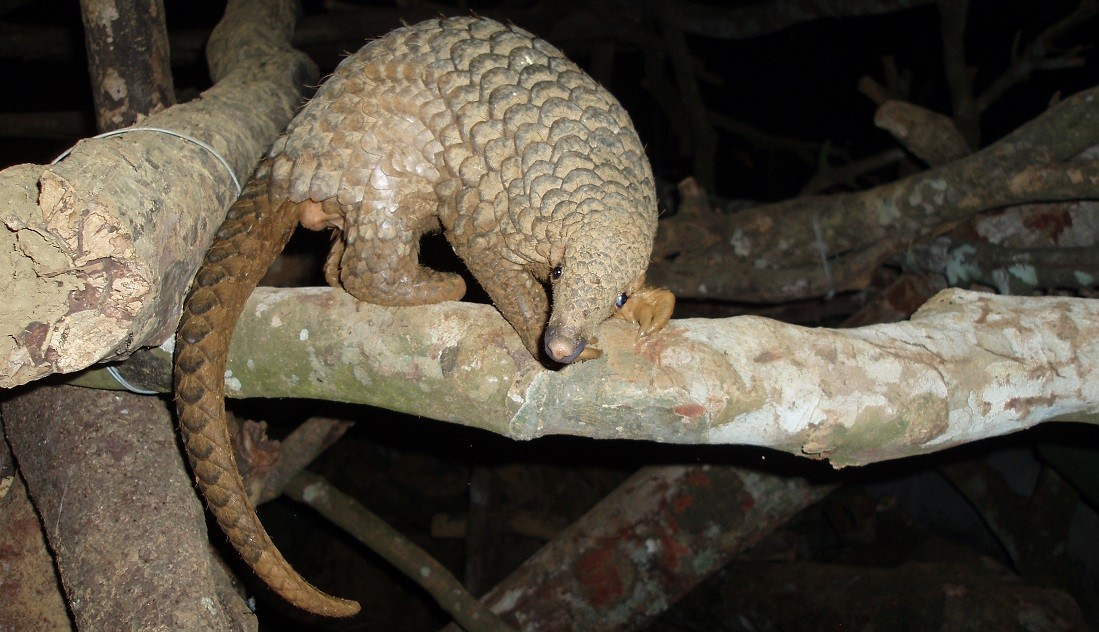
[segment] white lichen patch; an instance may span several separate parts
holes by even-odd
[[[738,228],[727,241],[735,254],[740,257],[749,257],[752,252],[752,243],[751,239],[747,237],[742,229]]]
[[[498,614],[513,610],[518,602],[524,595],[526,591],[522,589],[512,589],[505,592],[491,607],[491,611]]]
[[[948,258],[945,262],[944,275],[950,284],[957,284],[966,282],[979,276],[980,270],[978,266],[970,261],[977,249],[972,244],[965,244],[951,251]]]
[[[237,392],[240,392],[241,388],[241,382],[233,374],[231,370],[227,369],[224,374],[226,386],[227,389]]]
[[[302,329],[299,333],[298,337],[300,341],[307,341],[309,338],[309,333],[308,329]]]
[[[319,483],[314,483],[305,486],[302,491],[302,497],[305,502],[311,504],[326,496],[324,486]]]
[[[1023,282],[1031,286],[1037,286],[1038,282],[1036,269],[1033,265],[1025,264],[1014,264],[1009,267],[1008,271]]]

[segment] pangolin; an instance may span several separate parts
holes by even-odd
[[[232,451],[224,414],[224,373],[231,332],[247,298],[299,222],[312,229],[335,228],[337,237],[325,267],[327,280],[360,300],[383,305],[414,305],[461,299],[466,289],[461,276],[427,269],[417,261],[422,234],[440,230],[532,354],[563,364],[600,355],[588,343],[597,325],[615,313],[639,322],[643,334],[663,327],[675,301],[668,292],[642,286],[658,218],[653,176],[636,131],[621,104],[552,45],[519,28],[485,19],[467,17],[432,20],[396,30],[345,59],[278,139],[217,232],[185,302],[176,340],[175,391],[184,444],[199,486],[222,530],[257,575],[286,600],[310,612],[331,616],[351,616],[359,604],[325,594],[297,574],[279,553],[260,523],[246,494]]]

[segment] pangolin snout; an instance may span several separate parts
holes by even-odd
[[[575,360],[586,347],[586,341],[576,336],[570,336],[554,327],[548,327],[545,333],[544,340],[544,348],[548,356],[557,363],[568,364]]]

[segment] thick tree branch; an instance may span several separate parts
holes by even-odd
[[[1088,414],[1099,412],[1099,300],[1007,297],[956,290],[943,291],[907,322],[845,330],[809,329],[756,317],[673,321],[661,334],[637,342],[634,327],[614,319],[597,332],[606,357],[552,372],[535,363],[506,322],[490,306],[452,303],[416,308],[389,308],[360,304],[342,292],[322,288],[283,290],[261,288],[252,296],[234,336],[229,365],[229,397],[301,397],[361,403],[482,428],[521,440],[552,434],[654,440],[659,442],[758,445],[831,460],[838,465],[859,464],[930,452],[1027,428],[1048,419],[1065,418],[1099,422]]]
[[[165,340],[176,325],[182,297],[207,242],[235,195],[229,173],[210,151],[186,140],[155,132],[137,132],[79,144],[68,158],[54,166],[19,165],[0,172],[0,238],[3,266],[14,273],[0,278],[0,293],[13,299],[0,306],[0,387],[11,387],[48,374],[79,369],[106,357],[124,355],[140,346]],[[315,66],[288,46],[294,18],[293,2],[232,1],[209,43],[210,65],[216,85],[197,99],[148,117],[141,126],[165,128],[206,142],[228,161],[235,176],[243,180],[301,102],[303,86],[315,78]]]
[[[40,385],[5,400],[2,407],[5,429],[44,527],[77,629],[116,630],[123,621],[131,629],[203,631],[217,629],[251,629],[256,625],[241,596],[235,592],[227,573],[210,554],[203,509],[185,469],[167,408],[161,399],[120,393],[109,396],[79,388]]]
[[[1024,249],[1010,248],[986,242],[964,240],[942,235],[934,240],[916,245],[906,253],[906,262],[913,267],[925,271],[943,274],[951,285],[963,286],[976,283],[995,288],[1003,294],[1028,294],[1041,290],[1068,289],[1078,291],[1095,289],[1099,284],[1099,249],[1092,247],[1061,248],[1057,247]]]
[[[141,117],[160,111],[176,103],[172,77],[163,0],[149,0],[117,3],[113,0],[81,0],[81,15],[83,20],[98,130],[102,132],[132,125]]]

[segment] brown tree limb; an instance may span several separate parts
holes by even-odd
[[[943,49],[944,69],[952,100],[955,125],[972,150],[980,146],[980,121],[972,85],[973,71],[965,62],[965,41],[964,36],[969,5],[969,0],[937,0],[940,17],[940,28]]]
[[[163,0],[149,0],[122,2],[111,0],[80,0],[98,130],[105,131],[133,125],[139,118],[162,110],[176,103],[169,59],[169,50]]]
[[[11,454],[0,423],[0,567],[3,580],[3,597],[0,601],[0,630],[28,629],[57,631],[73,629],[68,613],[51,553],[48,549],[41,523],[21,477],[15,472]]]
[[[729,466],[669,466],[643,468],[551,541],[480,600],[519,629],[559,629],[592,630],[639,629],[733,557],[803,509],[819,500],[833,488],[828,485],[811,485],[802,479],[777,476]]]
[[[805,195],[816,194],[839,185],[844,185],[851,188],[857,188],[857,180],[861,177],[905,160],[905,155],[903,151],[896,148],[888,149],[877,154],[836,166],[828,163],[829,144],[826,144],[821,153],[818,170],[803,187],[800,194]]]
[[[118,393],[106,397],[100,392],[64,386],[38,386],[7,399],[1,406],[6,432],[43,525],[78,629],[101,630],[125,628],[152,630],[254,629],[255,621],[223,568],[215,564],[209,550],[203,509],[185,469],[168,409],[162,399]]]
[[[359,303],[341,291],[318,288],[283,290],[259,288],[247,305],[232,342],[227,393],[230,397],[297,397],[361,403],[481,428],[520,440],[555,434],[679,443],[763,445],[804,457],[827,458],[838,465],[861,464],[926,453],[1020,430],[1056,417],[1099,424],[1099,301],[1056,297],[1008,297],[957,290],[942,291],[907,322],[846,330],[809,329],[754,317],[672,321],[662,333],[637,341],[635,328],[615,318],[597,331],[605,357],[552,372],[535,363],[505,320],[490,306],[452,303],[415,308],[386,308]]]
[[[918,270],[943,274],[950,285],[963,286],[975,283],[995,288],[1003,294],[1029,294],[1042,290],[1093,290],[1099,287],[1099,249],[1093,247],[1060,248],[1056,247],[1024,249],[1010,248],[986,242],[968,240],[946,236],[914,245],[906,254],[906,264]]]
[[[1031,41],[1024,50],[1013,59],[1012,66],[1003,73],[976,98],[975,106],[978,112],[983,112],[1012,87],[1029,78],[1034,71],[1082,66],[1086,61],[1077,55],[1081,51],[1077,48],[1070,49],[1062,54],[1052,55],[1054,42],[1070,30],[1099,13],[1099,3],[1095,0],[1082,0],[1072,13],[1050,26]]]
[[[887,131],[908,150],[925,163],[933,167],[945,164],[965,156],[971,153],[966,141],[950,118],[913,104],[896,100],[888,100],[880,105],[875,113],[874,125]]]
[[[860,287],[863,263],[851,264],[846,259],[874,260],[867,251],[881,250],[886,255],[904,247],[910,241],[940,233],[981,211],[1037,201],[1092,199],[1099,197],[1099,166],[1094,162],[1068,162],[1099,141],[1099,88],[1092,88],[1066,99],[996,143],[962,159],[866,191],[801,198],[755,208],[730,217],[717,246],[704,252],[685,249],[674,261],[656,260],[647,274],[651,283],[669,288],[679,296],[758,302],[778,302]],[[829,280],[820,263],[822,245],[831,262],[834,277]]]
[[[230,175],[212,153],[190,142],[155,132],[138,132],[79,144],[67,159],[51,167],[19,165],[0,172],[0,214],[3,266],[14,273],[0,278],[0,293],[13,299],[0,307],[0,387],[11,387],[54,372],[67,372],[168,338],[178,319],[181,299],[205,246],[234,196]],[[311,62],[288,47],[295,11],[291,1],[237,0],[228,4],[225,17],[210,39],[210,65],[216,84],[198,100],[175,106],[146,119],[142,126],[166,128],[204,140],[227,160],[237,178],[243,180],[301,102],[303,85],[316,77]]]
[[[282,494],[287,483],[301,472],[323,452],[333,445],[353,424],[352,422],[324,417],[313,417],[302,423],[280,442],[279,458],[263,477],[260,492],[253,500],[256,505],[272,500]]]

